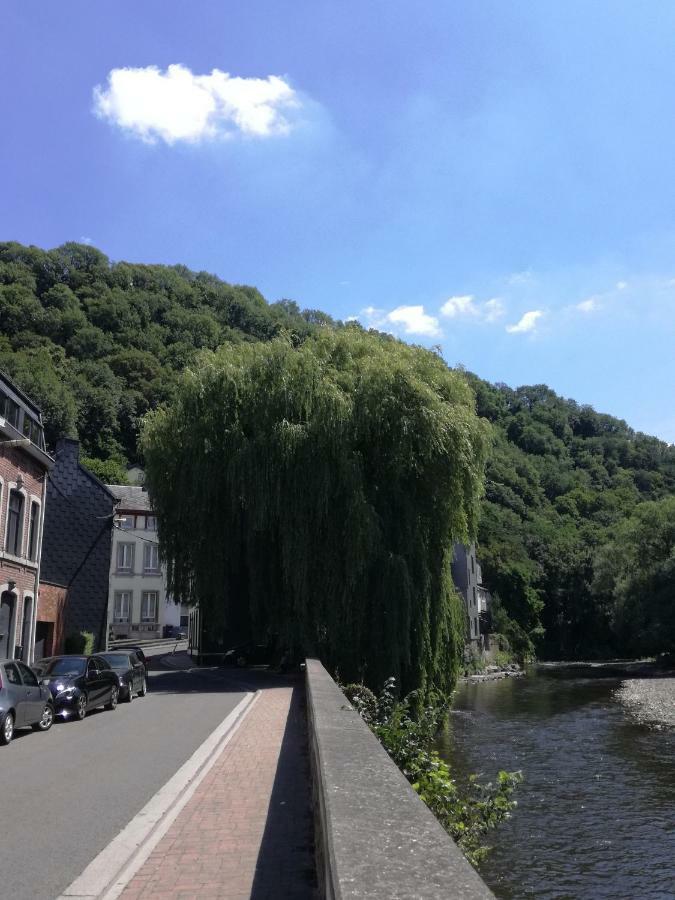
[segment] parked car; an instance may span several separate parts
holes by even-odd
[[[238,645],[228,650],[224,653],[222,665],[227,666],[233,666],[242,667],[264,665],[271,665],[274,659],[274,650],[269,644],[258,644],[251,642],[247,642]]]
[[[72,714],[79,720],[83,720],[89,710],[102,706],[113,711],[117,707],[120,690],[118,676],[101,656],[64,655],[48,658],[40,661],[37,666],[41,672],[41,683],[48,688],[51,694],[56,714],[67,716]]]
[[[54,708],[50,691],[41,685],[35,673],[21,661],[5,659],[0,661],[0,744],[5,745],[10,743],[16,729],[30,726],[39,731],[46,731],[51,728],[54,718]]]
[[[146,667],[134,650],[123,649],[99,654],[99,657],[107,662],[118,677],[120,693],[120,699],[131,703],[134,693],[143,698],[147,692],[147,682]]]
[[[148,666],[148,662],[142,647],[138,646],[128,646],[123,648],[125,652],[128,651],[133,651],[144,666],[147,674]],[[107,652],[113,652],[112,650]]]

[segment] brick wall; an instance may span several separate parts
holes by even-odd
[[[35,597],[35,583],[40,547],[36,547],[36,561],[27,561],[30,523],[31,504],[36,501],[42,509],[42,494],[46,472],[20,447],[13,447],[0,444],[0,594],[7,592],[13,595],[13,610],[10,626],[11,647],[7,647],[9,654],[13,656],[15,647],[24,645],[24,596]],[[22,483],[19,489],[24,499],[23,510],[20,553],[15,556],[6,550],[6,530],[10,489],[16,488],[19,477]],[[25,659],[29,648],[25,647],[24,652]]]
[[[37,622],[49,624],[49,643],[44,649],[44,655],[55,655],[62,652],[65,635],[65,608],[67,591],[64,586],[50,584],[42,580],[40,584],[37,612]]]

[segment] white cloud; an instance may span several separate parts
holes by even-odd
[[[597,310],[600,306],[598,297],[594,295],[583,301],[577,304],[575,308],[584,313],[589,313]]]
[[[386,321],[395,325],[402,325],[405,334],[414,334],[431,337],[440,336],[442,333],[440,329],[438,319],[425,313],[423,305],[414,305],[412,306],[400,306],[387,314]]]
[[[538,321],[543,314],[542,310],[527,311],[516,324],[506,326],[506,331],[509,333],[530,333],[534,331]]]
[[[87,245],[92,245],[93,241],[91,237],[85,236],[81,236],[80,239],[80,243]]]
[[[628,287],[628,283],[625,281],[620,281],[616,283],[616,289],[620,291],[624,290]]]
[[[506,311],[503,301],[499,298],[494,298],[485,302],[483,309],[483,315],[486,322],[491,323],[495,322],[504,315]]]
[[[164,73],[156,67],[114,69],[109,73],[107,87],[99,85],[94,89],[94,111],[96,115],[134,134],[150,144],[159,138],[169,144],[179,141],[193,142],[236,134],[261,138],[288,133],[292,127],[292,113],[300,107],[298,95],[282,77],[272,75],[265,78],[240,78],[217,69],[206,75],[196,75],[183,65],[173,64]]]
[[[474,317],[479,315],[479,311],[475,303],[472,295],[451,296],[442,306],[440,310],[441,315],[451,318],[467,317],[471,316]]]
[[[460,295],[451,297],[440,307],[440,314],[445,317],[458,319],[465,318],[492,324],[505,314],[504,302],[499,298],[494,298],[482,303],[476,302],[472,295]]]

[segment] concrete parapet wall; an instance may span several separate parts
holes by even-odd
[[[493,895],[390,758],[375,736],[351,705],[319,661],[308,659],[306,669],[310,752],[313,786],[318,881],[325,900],[346,900],[351,897],[378,900],[489,900]]]

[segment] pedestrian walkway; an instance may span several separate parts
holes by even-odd
[[[316,896],[311,799],[304,692],[304,684],[284,682],[265,688],[189,802],[122,893],[122,900],[270,900],[311,900]]]

